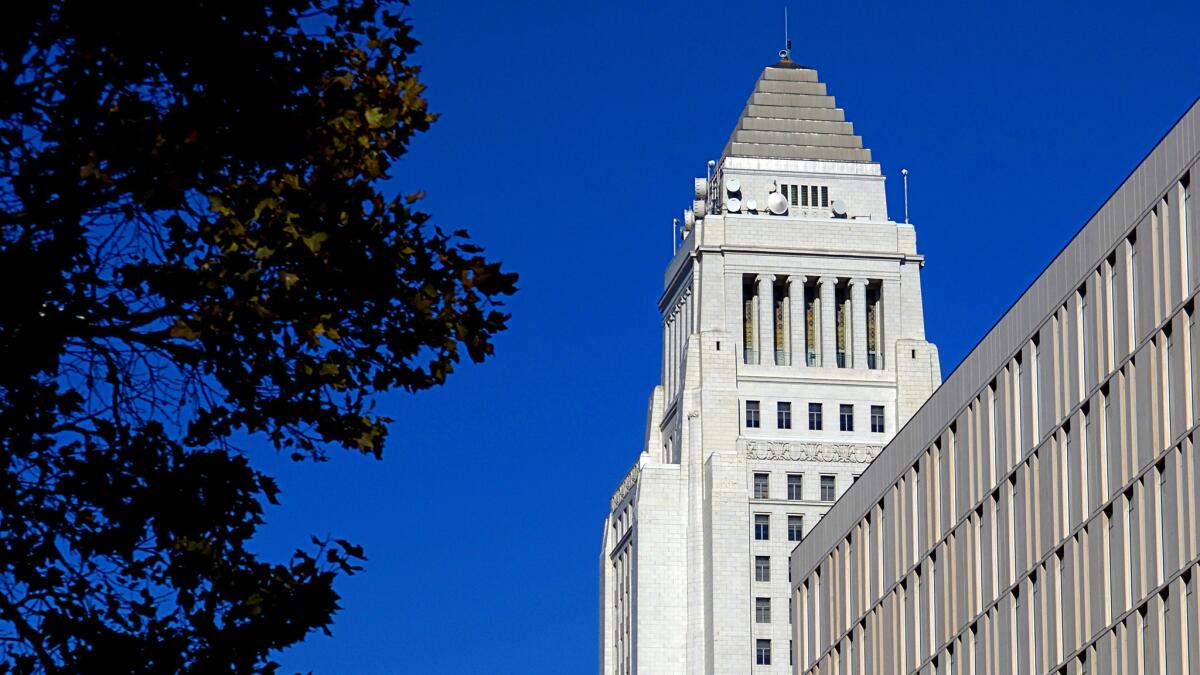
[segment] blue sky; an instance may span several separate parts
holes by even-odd
[[[367,571],[338,584],[344,601],[331,638],[317,635],[279,657],[286,669],[332,673],[595,673],[599,534],[609,496],[642,447],[648,394],[658,378],[660,332],[655,304],[670,251],[670,223],[690,201],[691,179],[719,154],[762,67],[773,61],[782,41],[782,2],[613,2],[438,3],[416,0],[408,13],[415,23],[428,98],[442,119],[414,145],[393,179],[398,189],[427,191],[425,207],[445,229],[466,227],[491,255],[521,274],[520,293],[508,304],[514,318],[488,364],[464,367],[439,391],[386,397],[379,406],[397,420],[383,461],[336,453],[328,463],[298,465],[264,451],[255,460],[281,478],[283,506],[271,508],[261,548],[276,555],[314,535],[335,534],[366,546]],[[903,218],[899,169],[910,169],[911,214],[927,264],[923,276],[928,335],[940,348],[944,374],[951,370],[1200,93],[1200,3],[844,3],[791,3],[794,60],[815,67],[887,174],[891,217]]]

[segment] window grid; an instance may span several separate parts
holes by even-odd
[[[808,409],[809,411],[809,430],[822,430],[823,422],[822,403],[809,403]]]
[[[747,401],[745,408],[745,424],[747,428],[760,428],[760,406],[759,401]]]
[[[763,514],[756,514],[754,518],[754,538],[758,541],[764,541],[769,540],[769,525],[770,519],[769,515]]]
[[[787,477],[787,496],[788,500],[798,501],[802,499],[802,475],[796,474],[789,474]]]
[[[840,404],[839,417],[840,430],[844,432],[852,432],[854,429],[854,409],[852,404]]]
[[[885,433],[884,411],[884,407],[880,405],[871,405],[871,431],[874,433]]]
[[[791,429],[792,425],[791,418],[791,402],[777,402],[777,428],[782,429]]]
[[[769,499],[769,474],[765,473],[753,473],[753,497],[756,499]]]

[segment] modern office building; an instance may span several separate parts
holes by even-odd
[[[786,60],[764,69],[721,157],[694,186],[695,202],[685,215],[678,250],[667,267],[659,303],[663,335],[662,380],[650,397],[645,446],[611,499],[600,555],[600,672],[604,675],[791,673],[788,553],[941,382],[937,350],[925,340],[920,275],[922,265],[913,225],[889,220],[882,172],[814,71]]]
[[[1200,673],[1200,458],[1196,457],[1200,414],[1200,333],[1197,328],[1196,296],[1200,278],[1200,234],[1192,184],[1200,175],[1200,105],[1193,106],[1042,273],[791,555],[796,672],[805,674],[888,673],[954,674],[999,673]]]

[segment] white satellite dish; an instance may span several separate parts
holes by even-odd
[[[692,210],[695,214],[697,218],[703,218],[706,214],[706,201],[702,200],[696,200],[693,204]]]
[[[835,216],[841,217],[845,216],[847,212],[845,202],[839,199],[836,199],[832,202],[831,207],[833,212]]]
[[[694,178],[694,198],[697,200],[701,200],[707,198],[708,188],[708,181],[704,178]]]
[[[787,213],[788,209],[788,203],[786,198],[779,192],[773,192],[768,196],[767,205],[770,212],[775,215],[782,215]]]
[[[757,200],[753,199],[746,200],[746,207],[748,211],[754,212],[758,210]]]
[[[740,181],[735,177],[731,177],[726,179],[725,184],[726,191],[730,193],[735,193],[739,192],[741,188]]]
[[[742,204],[740,199],[735,197],[731,198],[727,201],[727,210],[732,213],[739,213],[741,209]]]

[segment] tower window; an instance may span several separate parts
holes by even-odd
[[[768,639],[756,639],[756,665],[771,665],[771,641]]]
[[[754,538],[758,541],[765,541],[769,540],[769,525],[770,517],[766,514],[756,514],[754,518]]]
[[[755,580],[758,582],[770,582],[770,560],[769,556],[755,556]]]
[[[769,473],[755,473],[753,477],[753,494],[755,499],[769,499]]]
[[[802,476],[797,474],[791,474],[787,476],[787,496],[788,500],[802,500]]]
[[[771,602],[769,598],[758,597],[756,600],[756,623],[770,623]]]
[[[809,403],[809,430],[822,430],[823,426],[823,420],[822,403]]]
[[[788,528],[787,533],[789,542],[798,542],[802,540],[803,536],[803,517],[798,515],[788,515]]]
[[[780,429],[792,429],[791,414],[791,402],[779,402],[777,405],[777,427]]]
[[[760,406],[759,401],[747,401],[745,409],[746,419],[746,428],[760,428]]]
[[[854,429],[854,413],[852,404],[840,404],[840,411],[839,419],[840,423],[840,430],[846,432],[852,432]]]
[[[884,420],[884,407],[880,405],[871,405],[871,431],[874,433],[884,433],[885,429]]]
[[[820,479],[820,498],[824,501],[834,501],[836,498],[836,479],[834,475],[822,475]]]

